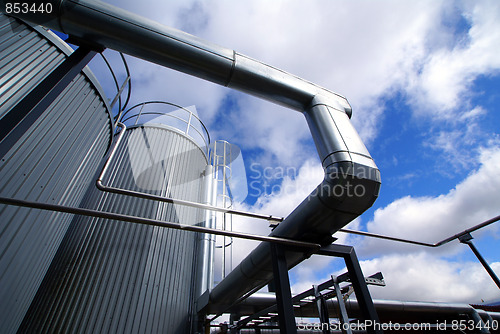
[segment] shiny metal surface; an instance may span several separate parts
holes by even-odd
[[[78,206],[87,188],[91,183],[102,159],[111,143],[113,127],[106,100],[89,70],[83,70],[75,79],[46,110],[41,117],[0,161],[0,196],[72,206]],[[71,221],[73,215],[0,205],[0,314],[0,327],[3,334],[16,332]],[[54,35],[40,28],[35,28],[0,13],[0,67],[1,71],[0,86],[0,117],[8,112],[73,51],[65,45]]]
[[[349,122],[346,114],[335,109],[336,105],[331,106],[320,100],[322,104],[314,103],[309,111],[305,112],[308,122],[325,170],[325,179],[299,206],[276,227],[270,235],[318,243],[325,245],[331,243],[331,235],[354,219],[372,205],[378,195],[380,184],[380,174],[375,164],[360,141],[356,132]],[[221,282],[214,288],[210,295],[211,303],[229,305],[249,291],[263,286],[273,278],[269,244],[260,244]],[[287,255],[288,266],[292,267],[307,258],[309,254],[289,251]],[[345,120],[343,129],[337,125]],[[349,147],[351,141],[353,145]]]
[[[197,297],[201,296],[204,293],[213,289],[214,281],[214,262],[215,240],[215,235],[206,233],[198,235],[200,236],[200,242],[198,262],[198,276],[199,274],[198,283],[199,285],[197,293]],[[204,189],[203,193],[205,197],[202,203],[209,205],[214,205],[216,198],[216,188],[214,187],[213,166],[209,164],[206,167],[203,176],[204,181],[203,183]],[[205,214],[204,225],[202,226],[209,228],[216,228],[215,217],[215,212],[206,210]]]
[[[118,194],[139,198],[159,201],[179,205],[208,210],[228,214],[234,214],[252,218],[263,219],[270,221],[283,221],[283,218],[270,215],[254,213],[228,208],[220,207],[208,204],[192,201],[185,200],[180,198],[173,198],[168,196],[151,194],[143,191],[138,191],[106,185],[103,180],[122,138],[123,130],[119,135],[114,146],[110,152],[107,158],[103,168],[97,178],[96,183],[97,188],[103,191]],[[152,124],[151,127],[158,127],[164,129],[169,129],[182,135],[187,136],[187,134],[169,126],[157,125]],[[206,147],[200,148],[193,140],[193,144],[197,146],[199,150],[205,154]],[[116,125],[126,130],[126,126],[122,123]],[[186,137],[191,141],[192,141],[190,137]],[[145,146],[140,148],[145,150]]]
[[[436,321],[447,316],[458,317],[463,314],[471,314],[476,313],[484,317],[488,315],[494,319],[500,320],[500,313],[494,312],[488,312],[478,309],[474,309],[471,305],[458,303],[422,302],[375,299],[373,301],[382,322],[392,322],[405,321],[419,323],[427,321]],[[249,315],[253,314],[276,303],[276,298],[274,293],[256,293],[239,304],[232,307],[230,311],[240,316]],[[296,310],[296,317],[313,318],[317,317],[317,309],[315,303],[308,304]],[[349,298],[346,302],[347,312],[350,318],[361,317],[360,309],[356,299]],[[329,314],[333,315],[338,314],[338,301],[334,298],[326,301],[329,310]],[[211,305],[210,312],[217,313],[219,310],[216,305]]]
[[[325,169],[325,179],[270,235],[325,244],[331,242],[331,234],[350,222],[371,206],[378,195],[380,184],[380,173],[349,120],[352,108],[344,97],[288,73],[239,54],[232,50],[213,45],[198,38],[158,24],[104,3],[88,0],[77,1],[65,0],[57,2],[60,12],[49,15],[28,18],[67,33],[146,60],[150,61],[223,85],[243,91],[302,112],[306,117]],[[214,289],[210,296],[212,303],[230,304],[249,291],[266,284],[272,277],[269,245],[261,244]],[[288,252],[288,265],[292,267],[308,256],[298,252]],[[349,186],[353,189],[362,189],[362,194],[348,195]]]
[[[148,123],[155,124],[160,124],[170,126],[182,132],[183,134],[192,138],[195,143],[204,150],[207,156],[210,145],[210,136],[206,127],[197,114],[195,106],[183,107],[169,102],[159,101],[149,101],[135,105],[124,112],[119,120],[123,124],[144,124]]]
[[[55,10],[51,13],[33,15],[29,14],[14,14],[32,22],[46,26],[76,37],[91,41],[112,49],[226,86],[252,94],[299,111],[306,109],[317,94],[341,105],[350,116],[351,108],[345,98],[326,89],[288,73],[240,54],[233,50],[222,47],[176,29],[165,26],[105,3],[93,0],[49,0]]]
[[[190,333],[195,294],[196,260],[198,235],[181,229],[169,229],[158,226],[138,224],[101,218],[77,216],[72,221],[58,251],[30,308],[20,328],[24,332],[140,333],[158,333],[163,332]],[[155,126],[142,125],[127,129],[103,180],[111,186],[152,193],[161,196],[171,195],[184,200],[201,201],[202,174],[208,161],[201,149],[191,140],[175,131]],[[179,205],[103,192],[91,185],[82,204],[84,208],[104,214],[109,211],[124,215],[149,218],[150,222],[161,220],[198,228],[204,217],[203,211]],[[142,150],[141,140],[148,140],[149,149]]]

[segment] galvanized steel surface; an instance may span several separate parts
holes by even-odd
[[[195,293],[196,255],[198,238],[196,233],[89,217],[75,217],[46,277],[20,329],[27,332],[138,333],[186,333],[190,331]],[[203,181],[202,177],[207,161],[203,151],[193,142],[178,132],[159,126],[144,126],[132,127],[127,130],[103,182],[112,186],[193,201],[202,201]],[[173,204],[102,192],[91,186],[84,201],[85,206],[94,209],[191,224],[202,224],[205,215],[201,210]]]
[[[96,89],[89,76],[80,74],[75,79],[8,153],[0,161],[0,194],[4,196],[50,203],[78,206],[112,140],[112,125],[107,108],[107,104]],[[38,288],[71,220],[71,215],[0,205],[0,315],[0,326],[2,333],[11,333],[16,331]],[[53,35],[41,29],[35,29],[0,13],[0,118],[14,106],[59,64],[64,60],[69,50],[61,50]]]
[[[240,54],[232,50],[217,46],[185,33],[156,23],[107,4],[92,0],[58,0],[58,12],[49,15],[29,18],[82,38],[90,38],[93,42],[223,85],[266,99],[304,113],[325,170],[325,179],[270,235],[305,241],[327,244],[331,242],[331,235],[357,217],[372,205],[378,195],[380,187],[380,173],[349,120],[352,110],[346,98],[293,75]],[[253,289],[265,285],[272,277],[269,245],[261,244],[210,293],[210,300],[214,303],[230,305],[236,300]],[[289,268],[308,256],[300,253],[287,252],[287,261]],[[361,196],[347,194],[348,187],[364,190]]]
[[[149,61],[222,85],[249,93],[296,110],[302,111],[309,106],[313,97],[319,95],[335,102],[336,106],[350,115],[351,107],[345,98],[331,91],[291,74],[243,55],[233,50],[223,47],[176,29],[168,27],[100,1],[90,0],[47,0],[46,3],[52,3],[54,10],[50,13],[33,15],[29,13],[19,13],[15,15],[31,21],[104,46]]]

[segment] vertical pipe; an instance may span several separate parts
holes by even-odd
[[[215,240],[213,234],[200,233],[200,243],[199,266],[199,281],[198,296],[201,296],[204,292],[213,288],[214,274],[214,254]],[[214,189],[213,166],[207,165],[205,168],[203,186],[204,184],[204,197],[203,204],[214,205]],[[215,228],[214,212],[209,210],[205,211],[204,227],[211,228]]]

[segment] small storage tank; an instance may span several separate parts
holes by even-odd
[[[109,105],[103,95],[99,85],[89,70],[85,68],[27,130],[0,159],[0,196],[60,205],[78,206],[92,181],[104,155],[112,142],[113,122],[109,112]],[[0,325],[2,334],[16,332],[72,220],[72,215],[5,205],[0,204]],[[0,13],[0,118],[5,118],[14,107],[60,64],[64,61],[73,50],[53,34],[39,27],[34,27]],[[4,140],[0,145],[6,145]]]
[[[193,324],[194,302],[196,295],[196,258],[200,236],[192,232],[89,217],[75,217],[32,305],[21,327],[22,332],[95,333],[189,333]],[[103,183],[107,186],[179,199],[200,202],[204,201],[204,173],[207,163],[208,132],[192,110],[165,103],[146,103],[135,107],[124,115],[124,121],[128,126],[103,179]],[[194,208],[100,191],[94,186],[90,186],[83,204],[87,208],[186,224],[202,224],[206,213]]]

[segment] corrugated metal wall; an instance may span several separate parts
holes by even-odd
[[[112,125],[106,103],[97,91],[91,74],[79,74],[17,143],[0,161],[0,196],[73,206],[79,205],[112,139]],[[16,332],[49,266],[72,219],[72,215],[0,205],[0,332],[5,333]],[[14,106],[59,64],[65,59],[68,50],[61,51],[62,44],[49,33],[38,28],[33,28],[0,13],[0,118]]]
[[[77,217],[73,221],[48,273],[21,327],[21,332],[56,333],[190,333],[194,295],[195,261],[197,234],[190,232],[87,217]],[[192,201],[202,201],[202,174],[207,164],[206,156],[195,143],[179,132],[167,127],[144,125],[127,130],[114,158],[103,184]],[[189,224],[199,224],[204,214],[197,209],[101,192],[92,187],[87,194],[84,202],[86,206],[96,209]]]

